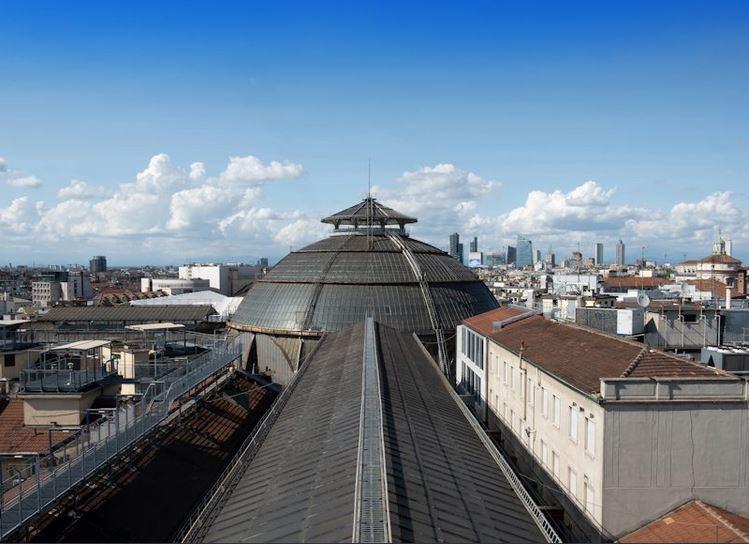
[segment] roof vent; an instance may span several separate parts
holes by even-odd
[[[498,330],[502,328],[503,326],[503,322],[501,321],[494,321],[493,320],[492,325],[493,330]]]

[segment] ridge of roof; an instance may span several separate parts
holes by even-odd
[[[749,542],[749,534],[737,526],[718,512],[718,508],[708,504],[700,500],[696,500],[695,502],[710,515],[733,531],[745,541]],[[720,510],[725,512],[725,510],[721,509]]]

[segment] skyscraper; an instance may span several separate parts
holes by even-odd
[[[508,246],[506,256],[506,264],[510,265],[512,264],[516,264],[517,258],[517,252],[516,247],[510,246]]]
[[[596,243],[595,246],[595,264],[599,266],[603,264],[603,252],[604,250],[603,243]]]
[[[455,258],[462,264],[464,263],[464,256],[463,258],[464,251],[464,247],[463,243],[458,243],[457,254]]]
[[[531,240],[523,236],[518,236],[517,241],[517,260],[516,264],[517,268],[522,268],[533,265],[533,249]]]
[[[459,250],[460,243],[459,238],[459,233],[454,233],[449,236],[449,255],[457,260],[462,261],[462,258],[460,257]]]
[[[94,256],[90,261],[89,265],[89,269],[90,273],[94,274],[107,271],[107,261],[105,256]]]
[[[619,266],[624,266],[625,262],[625,244],[620,239],[616,245],[616,264]]]
[[[476,236],[475,235],[473,239],[470,243],[470,252],[478,252],[478,241]]]

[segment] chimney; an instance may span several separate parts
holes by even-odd
[[[731,309],[731,304],[732,288],[730,285],[726,287],[726,297],[725,308],[727,309]]]

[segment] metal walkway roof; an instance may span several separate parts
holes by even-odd
[[[386,504],[392,541],[445,542],[506,542],[556,540],[556,534],[546,526],[544,518],[483,433],[479,430],[441,373],[414,336],[376,324],[377,367],[382,418],[379,424],[384,447]],[[307,362],[283,409],[236,485],[220,503],[220,509],[204,532],[207,542],[289,542],[342,541],[356,540],[357,505],[361,505],[361,450],[367,432],[362,415],[362,396],[371,380],[366,380],[366,327],[360,324],[325,337]]]

